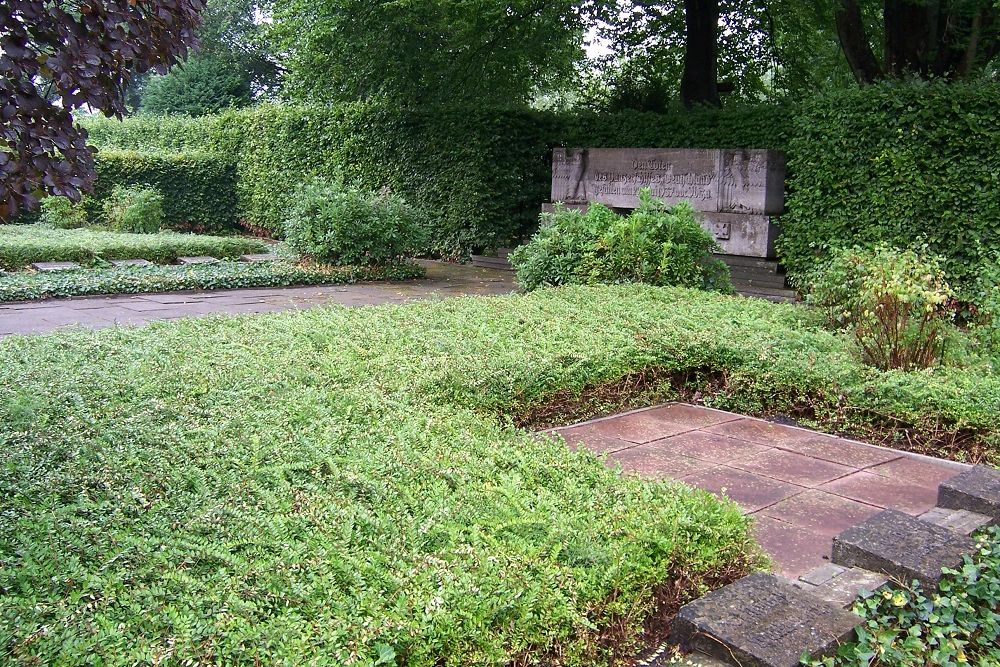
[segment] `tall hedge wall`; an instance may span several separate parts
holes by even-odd
[[[202,151],[170,152],[130,151],[104,149],[99,151],[96,161],[97,179],[93,196],[87,199],[88,213],[91,219],[100,219],[102,204],[115,185],[152,185],[163,194],[166,226],[172,229],[213,233],[222,233],[236,229],[238,220],[237,175],[236,165],[232,159],[218,152]]]
[[[945,256],[949,280],[961,289],[972,281],[982,261],[1000,248],[1000,84],[970,83],[888,85],[838,92],[802,103],[788,144],[789,172],[787,206],[778,243],[779,254],[793,277],[803,275],[834,248],[883,241],[902,246],[926,243],[932,250]]]
[[[93,120],[87,123],[94,145],[139,150],[213,150],[233,157],[238,169],[239,214],[244,223],[280,234],[284,203],[295,184],[308,176],[342,174],[372,189],[389,186],[430,211],[436,222],[428,252],[455,257],[517,242],[536,226],[540,203],[548,198],[550,175],[550,148],[558,145],[716,147],[739,145],[781,149],[787,140],[789,115],[785,109],[761,108],[668,115],[633,113],[576,115],[523,110],[476,110],[458,109],[404,110],[380,104],[356,104],[337,107],[265,106],[203,119],[134,118],[124,122]]]

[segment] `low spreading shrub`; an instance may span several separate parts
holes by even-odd
[[[528,290],[555,285],[640,282],[649,284],[685,286],[724,292],[732,292],[728,268],[711,254],[717,247],[714,240],[698,223],[694,209],[685,203],[670,208],[644,190],[640,196],[640,206],[627,216],[621,216],[599,204],[591,205],[585,213],[560,207],[554,214],[543,214],[543,226],[530,242],[516,249],[510,257],[521,286]]]
[[[422,215],[401,198],[388,192],[370,193],[333,181],[316,180],[298,187],[289,205],[285,226],[286,243],[294,250],[317,261],[337,265],[390,265],[412,256],[422,247],[424,230]]]
[[[914,251],[878,246],[872,249],[853,248],[836,252],[830,261],[812,275],[807,302],[823,311],[830,325],[851,331],[860,349],[864,361],[882,370],[895,369],[909,370],[928,368],[942,361],[952,326],[954,313],[950,303],[954,295],[945,280],[940,258]]]
[[[972,301],[968,317],[970,324],[970,334],[992,360],[996,370],[1000,373],[1000,255],[981,263],[971,294]]]
[[[104,223],[113,231],[130,233],[147,234],[160,231],[164,222],[163,197],[155,188],[139,186],[116,186],[108,199],[103,202]]]
[[[215,264],[84,269],[54,273],[17,273],[0,277],[0,302],[12,302],[59,297],[166,292],[171,291],[279,287],[302,285],[340,284],[376,280],[400,280],[422,276],[422,270],[414,265],[400,264],[389,267],[326,267],[279,262],[258,264],[226,261]]]
[[[18,271],[36,262],[51,261],[71,261],[90,266],[103,260],[142,259],[163,264],[171,263],[181,256],[210,256],[222,259],[234,259],[244,254],[264,252],[268,246],[259,240],[239,237],[222,237],[166,232],[155,234],[131,234],[92,229],[56,229],[43,225],[0,226],[0,268],[10,271]]]
[[[962,566],[956,570],[946,569],[937,591],[925,591],[916,580],[910,585],[867,595],[856,603],[853,610],[865,621],[858,627],[858,641],[842,645],[835,657],[807,662],[814,667],[854,667],[858,665],[873,667],[909,667],[977,665],[1000,665],[1000,529],[992,528],[978,537],[976,553],[964,557]]]
[[[45,197],[41,202],[39,221],[56,228],[65,229],[75,229],[87,226],[89,221],[83,204],[74,203],[66,197],[56,196]]]

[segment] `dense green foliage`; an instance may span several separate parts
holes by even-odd
[[[576,74],[574,66],[583,56],[583,26],[579,0],[513,0],[502,4],[487,0],[409,0],[402,2],[387,0],[290,0],[275,4],[270,36],[283,60],[286,93],[296,100],[349,102],[382,98],[397,106],[464,102],[476,106],[506,104],[526,106],[535,92],[568,80]]]
[[[371,193],[333,181],[316,180],[302,185],[293,193],[285,223],[285,236],[288,246],[298,253],[319,262],[340,265],[390,265],[412,256],[422,247],[423,223],[421,214],[398,196],[388,192]]]
[[[514,428],[493,414],[651,362],[687,337],[666,325],[690,293],[620,288],[616,291],[549,291],[528,297],[459,299],[380,308],[330,308],[255,317],[192,319],[143,327],[0,340],[0,585],[0,654],[13,664],[98,661],[124,666],[166,655],[174,662],[304,664],[496,665],[514,663],[607,664],[614,649],[629,657],[659,596],[688,598],[720,574],[741,572],[754,561],[748,522],[736,507],[684,486],[619,476],[595,456]],[[774,311],[769,324],[782,330],[790,312]],[[770,341],[762,326],[749,336]]]
[[[39,221],[53,227],[65,229],[74,229],[84,227],[89,223],[86,212],[81,203],[75,203],[65,197],[51,196],[41,200]]]
[[[711,254],[718,248],[715,241],[700,225],[691,205],[679,204],[671,208],[653,198],[647,190],[640,193],[640,206],[628,216],[621,216],[601,204],[591,205],[586,212],[560,208],[553,214],[545,214],[542,228],[529,242],[519,247],[509,256],[521,287],[530,290],[545,286],[631,282],[692,287],[727,292],[733,291],[728,268]]]
[[[264,252],[266,245],[259,240],[236,237],[218,237],[168,232],[153,234],[130,234],[88,229],[56,229],[37,224],[33,225],[0,226],[0,268],[16,271],[36,262],[49,261],[72,261],[91,266],[98,260],[143,259],[158,263],[170,263],[180,256],[211,256],[221,258],[236,258],[243,254]]]
[[[182,152],[100,150],[97,160],[97,180],[93,196],[87,198],[86,206],[91,220],[105,222],[102,216],[102,207],[117,186],[152,186],[162,194],[166,227],[177,230],[216,233],[231,231],[236,227],[237,218],[236,169],[231,156],[221,152],[194,151]]]
[[[405,111],[391,105],[359,104],[331,108],[315,106],[269,106],[200,119],[163,118],[162,126],[148,118],[127,119],[124,124],[94,119],[86,124],[96,145],[129,150],[216,150],[238,164],[239,215],[249,226],[281,234],[288,200],[275,194],[314,175],[345,178],[371,191],[387,186],[429,215],[432,221],[425,251],[452,256],[514,244],[529,236],[537,227],[540,204],[548,198],[551,183],[550,150],[553,146],[687,146],[713,148],[735,145],[780,149],[784,144],[790,115],[786,109],[770,107],[720,112],[707,111],[668,116],[630,112],[609,115],[594,113],[575,114],[519,110],[422,109]],[[232,214],[228,205],[221,213]]]
[[[834,249],[882,242],[901,247],[927,244],[931,251],[946,258],[945,275],[963,297],[976,279],[981,264],[991,256],[1000,241],[1000,177],[996,157],[1000,150],[1000,84],[934,84],[880,85],[860,91],[843,91],[803,103],[788,145],[790,179],[787,209],[778,243],[779,253],[792,276],[801,278]]]
[[[858,641],[842,645],[835,657],[811,663],[816,667],[853,667],[857,665],[876,667],[908,667],[978,665],[1000,665],[1000,533],[1000,529],[991,528],[978,536],[977,552],[964,557],[962,566],[957,570],[946,570],[936,592],[924,591],[916,580],[909,586],[868,595],[856,603],[853,610],[866,620],[858,629]]]
[[[909,370],[929,367],[942,361],[955,313],[951,306],[953,294],[944,277],[940,258],[884,246],[871,249],[853,248],[836,251],[830,261],[813,273],[808,286],[807,303],[824,311],[830,326],[849,330],[853,335],[866,362],[884,370],[893,368]]]
[[[163,207],[163,195],[155,188],[140,185],[130,186],[115,185],[108,197],[102,202],[102,221],[111,231],[135,234],[151,234],[160,231],[163,227],[165,217]]]
[[[153,114],[182,114],[192,116],[201,116],[216,113],[228,109],[248,106],[252,101],[250,82],[245,73],[238,70],[231,61],[217,57],[196,55],[179,65],[175,65],[167,75],[151,77],[142,90],[142,112]]]
[[[279,262],[257,264],[240,262],[225,261],[214,264],[204,264],[185,266],[169,266],[97,268],[49,273],[33,273],[23,272],[0,276],[0,302],[24,301],[47,298],[115,294],[134,294],[198,289],[202,290],[277,287],[300,285],[340,284],[361,281],[390,279],[397,280],[417,277],[423,273],[418,267],[406,264],[398,264],[392,267],[328,267]]]

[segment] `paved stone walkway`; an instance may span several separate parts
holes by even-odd
[[[151,321],[212,314],[260,313],[305,308],[327,304],[354,306],[400,303],[413,300],[461,295],[497,295],[514,291],[512,272],[429,261],[424,261],[427,276],[417,280],[397,282],[377,282],[330,286],[200,291],[40,300],[31,302],[0,304],[0,335],[40,333],[71,325],[99,328],[120,325],[140,325]]]
[[[608,454],[609,465],[620,465],[625,472],[651,477],[676,479],[730,498],[755,518],[756,538],[775,561],[776,572],[793,580],[830,560],[832,537],[886,509],[894,509],[917,517],[935,508],[939,484],[969,468],[961,464],[919,456],[707,408],[675,403],[587,422],[555,430],[570,444]]]

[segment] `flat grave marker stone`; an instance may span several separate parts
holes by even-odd
[[[130,267],[134,266],[143,267],[152,266],[153,263],[144,259],[126,259],[122,260],[110,260],[110,264],[115,267]]]
[[[185,257],[178,257],[177,262],[182,265],[214,264],[219,262],[220,260],[214,257],[206,256],[187,256]]]
[[[53,261],[51,262],[37,262],[30,265],[33,269],[42,272],[52,272],[73,270],[81,268],[81,265],[75,262],[63,261]]]
[[[938,506],[945,508],[973,512],[991,517],[993,523],[1000,523],[1000,471],[984,466],[977,466],[939,485],[938,496]]]

